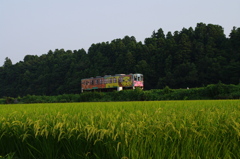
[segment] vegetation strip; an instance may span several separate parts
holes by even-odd
[[[22,97],[14,98],[10,97],[6,97],[0,100],[0,104],[21,103],[57,103],[62,102],[60,103],[69,102],[95,102],[118,101],[145,101],[168,100],[182,100],[217,99],[240,99],[240,85],[227,85],[220,82],[217,84],[212,84],[205,87],[185,89],[170,89],[168,86],[163,89],[156,89],[145,91],[140,89],[130,90],[126,90],[118,92],[117,91],[111,92],[87,92],[79,94],[66,94],[55,96],[43,96],[29,95]]]

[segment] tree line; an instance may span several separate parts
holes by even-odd
[[[145,39],[144,42],[137,42],[134,36],[126,36],[121,39],[116,39],[109,42],[104,42],[91,45],[87,52],[83,49],[73,50],[56,49],[40,56],[34,55],[26,55],[23,60],[13,65],[10,58],[6,58],[4,64],[0,69],[0,97],[9,96],[13,97],[31,95],[46,95],[77,94],[81,92],[81,79],[90,77],[119,74],[122,73],[142,73],[144,76],[145,89],[161,89],[167,86],[171,88],[186,88],[201,87],[210,84],[215,84],[220,81],[225,84],[240,84],[240,28],[233,27],[229,36],[225,36],[223,27],[211,24],[198,23],[195,28],[184,28],[180,31],[170,32],[165,33],[162,29],[153,32],[151,36]]]

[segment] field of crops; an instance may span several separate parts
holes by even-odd
[[[49,159],[93,158],[108,159],[149,159],[172,158],[230,158],[240,158],[240,100],[210,100],[206,101],[200,100],[198,101],[167,101],[145,102],[116,102],[94,103],[30,104],[0,105],[0,156],[10,155],[20,159],[32,158]]]

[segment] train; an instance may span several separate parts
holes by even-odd
[[[106,91],[115,90],[120,91],[126,89],[134,89],[138,87],[142,89],[144,88],[144,81],[143,74],[139,73],[133,73],[135,74],[130,73],[132,74],[122,74],[108,75],[102,76],[104,77],[98,76],[89,78],[81,79],[81,92],[90,91]]]

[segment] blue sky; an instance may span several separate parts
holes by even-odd
[[[91,44],[96,43],[109,41],[126,36],[134,36],[136,40],[144,42],[145,38],[150,37],[153,31],[162,28],[165,34],[169,31],[181,31],[183,27],[187,28],[191,27],[195,28],[196,24],[200,22],[221,25],[224,29],[226,36],[228,36],[234,26],[240,27],[240,0],[180,0],[182,1],[172,0],[165,1],[161,0],[114,0],[88,0],[90,1],[82,0],[0,0],[0,66],[2,66],[6,57],[10,58],[15,65],[16,62],[23,61],[25,55],[40,55],[45,54],[50,50],[60,49],[71,50],[77,50],[83,48],[87,51]]]

